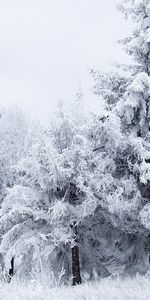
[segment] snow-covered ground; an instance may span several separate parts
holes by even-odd
[[[57,287],[51,289],[45,286],[38,284],[23,285],[13,282],[10,284],[0,284],[0,300],[150,300],[150,280],[149,278],[137,276],[136,278],[132,279],[127,279],[123,280],[119,279],[103,279],[96,283],[87,283],[80,286],[72,287]]]

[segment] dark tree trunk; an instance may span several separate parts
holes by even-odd
[[[13,278],[14,272],[14,257],[12,257],[11,262],[11,266],[9,270],[9,281],[11,281],[12,276]]]
[[[74,284],[72,285],[81,284],[80,266],[79,254],[78,237],[78,233],[77,226],[78,225],[74,224],[71,226],[74,234],[74,238],[75,244],[72,248],[72,272],[73,280],[72,284]]]

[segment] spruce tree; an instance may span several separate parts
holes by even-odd
[[[120,41],[130,58],[130,65],[121,65],[112,72],[108,73],[103,73],[93,70],[91,72],[94,78],[94,92],[105,100],[105,107],[106,111],[104,116],[99,118],[99,124],[109,132],[110,128],[106,127],[110,120],[119,118],[120,136],[118,134],[118,145],[115,146],[112,153],[110,136],[103,144],[99,139],[99,145],[95,149],[100,152],[105,154],[105,161],[109,158],[111,153],[112,161],[109,168],[111,179],[103,194],[103,200],[102,204],[106,211],[107,217],[115,227],[121,230],[119,245],[124,253],[125,245],[121,237],[127,232],[128,240],[128,248],[133,250],[127,256],[122,256],[127,269],[133,270],[134,265],[143,265],[143,269],[148,268],[149,236],[149,222],[150,208],[149,204],[150,194],[149,192],[150,188],[150,131],[150,79],[149,75],[150,51],[150,2],[146,0],[126,0],[119,3],[119,8],[127,18],[131,18],[135,26],[130,36]],[[144,267],[144,262],[145,258],[148,266]],[[117,249],[118,245],[116,243],[116,254],[119,249]],[[106,171],[102,181],[108,172]],[[114,170],[111,170],[112,166],[114,166]]]

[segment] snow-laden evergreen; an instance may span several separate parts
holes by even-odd
[[[123,152],[115,150],[117,154],[114,160],[114,171],[112,175],[112,184],[108,190],[108,194],[104,203],[109,216],[113,225],[117,228],[122,231],[119,244],[118,244],[124,258],[126,257],[126,248],[121,238],[125,231],[128,235],[128,249],[130,249],[125,270],[129,269],[131,271],[138,268],[132,267],[137,265],[140,271],[139,265],[143,266],[143,272],[145,264],[149,269],[149,262],[148,258],[149,252],[149,172],[150,161],[149,136],[150,94],[149,61],[150,54],[149,43],[150,17],[150,5],[149,1],[120,1],[119,7],[127,19],[131,18],[135,25],[133,32],[130,36],[121,41],[126,51],[131,57],[133,61],[133,65],[125,66],[120,65],[115,71],[109,74],[91,70],[91,72],[95,79],[94,92],[102,97],[105,101],[106,112],[107,111],[116,117],[118,116],[121,122],[120,127],[121,134],[124,144]],[[106,152],[106,157],[109,157],[110,149]],[[107,122],[107,118],[103,117],[102,122]],[[118,135],[118,144],[121,144],[121,140]]]

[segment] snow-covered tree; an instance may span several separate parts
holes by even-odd
[[[26,150],[26,143],[28,132],[28,125],[24,115],[23,114],[21,110],[17,108],[13,110],[11,109],[7,109],[1,108],[0,121],[0,145],[1,143],[0,151],[0,163],[1,181],[0,185],[2,190],[1,189],[1,196],[0,198],[3,198],[2,193],[3,195],[2,191],[3,189],[4,191],[7,186],[11,185],[11,181],[14,179],[10,176],[10,168],[17,163],[18,160],[22,157]]]
[[[5,109],[1,107],[0,120],[0,141],[1,145],[0,150],[0,206],[1,206],[6,196],[7,192],[7,188],[13,186],[15,179],[12,170],[13,167],[19,160],[23,156],[26,151],[26,144],[28,133],[28,129],[29,125],[22,111],[18,108],[13,108]],[[3,233],[3,229],[0,233],[0,240],[2,239]],[[3,264],[1,257],[0,263]]]
[[[98,141],[96,137],[92,135],[97,142],[95,150],[104,155],[105,163],[109,160],[109,173],[105,170],[104,174],[101,181],[103,190],[103,194],[101,203],[102,207],[106,209],[105,215],[111,223],[120,233],[120,240],[119,245],[123,254],[123,262],[130,271],[133,270],[133,264],[137,265],[141,263],[144,270],[144,261],[149,251],[149,200],[150,196],[149,189],[150,185],[149,178],[150,154],[149,141],[149,131],[150,85],[149,68],[150,50],[149,46],[150,14],[150,2],[143,0],[138,1],[134,0],[127,0],[120,3],[119,7],[123,12],[127,18],[131,18],[135,25],[131,36],[122,40],[123,46],[127,52],[133,59],[133,65],[121,66],[112,73],[104,73],[93,71],[91,72],[95,79],[94,92],[104,98],[106,105],[106,113],[98,121],[107,131],[103,145],[101,142],[102,138]],[[122,237],[125,233],[128,237],[128,247],[132,251],[127,255]],[[120,128],[117,134],[115,129],[111,131],[111,119],[120,119],[116,129]],[[116,133],[118,144],[111,146],[111,141]],[[102,128],[99,130],[96,124],[98,138],[102,133]],[[104,183],[109,174],[108,184]],[[106,135],[110,130],[111,136]],[[134,243],[136,244],[137,250],[136,252]],[[116,253],[119,251],[115,248]]]
[[[73,121],[68,118],[67,123],[61,113],[60,132],[61,130],[61,151],[56,142],[57,136],[53,135],[51,140],[52,130],[40,130],[36,128],[36,134],[33,133],[33,141],[29,142],[28,150],[12,170],[15,178],[15,185],[11,187],[7,190],[7,194],[2,204],[0,226],[3,233],[1,248],[1,252],[4,255],[7,269],[10,264],[11,257],[15,256],[15,260],[18,264],[18,272],[24,274],[35,269],[35,262],[39,265],[40,259],[43,266],[47,266],[47,260],[49,263],[49,268],[57,274],[61,271],[61,267],[70,268],[66,266],[69,265],[68,253],[66,244],[70,244],[72,249],[76,249],[74,231],[72,228],[81,218],[84,208],[82,204],[84,196],[76,181],[80,173],[81,164],[86,168],[88,166],[82,162],[84,155],[82,148],[84,143],[79,128],[77,136],[77,129],[72,136],[72,139],[68,138],[68,132],[71,132]],[[66,271],[68,276],[72,272]],[[54,150],[51,145],[56,145]],[[84,144],[84,152],[87,148]],[[58,268],[55,267],[57,262]],[[39,135],[37,138],[37,131]],[[43,242],[40,242],[43,238]]]

